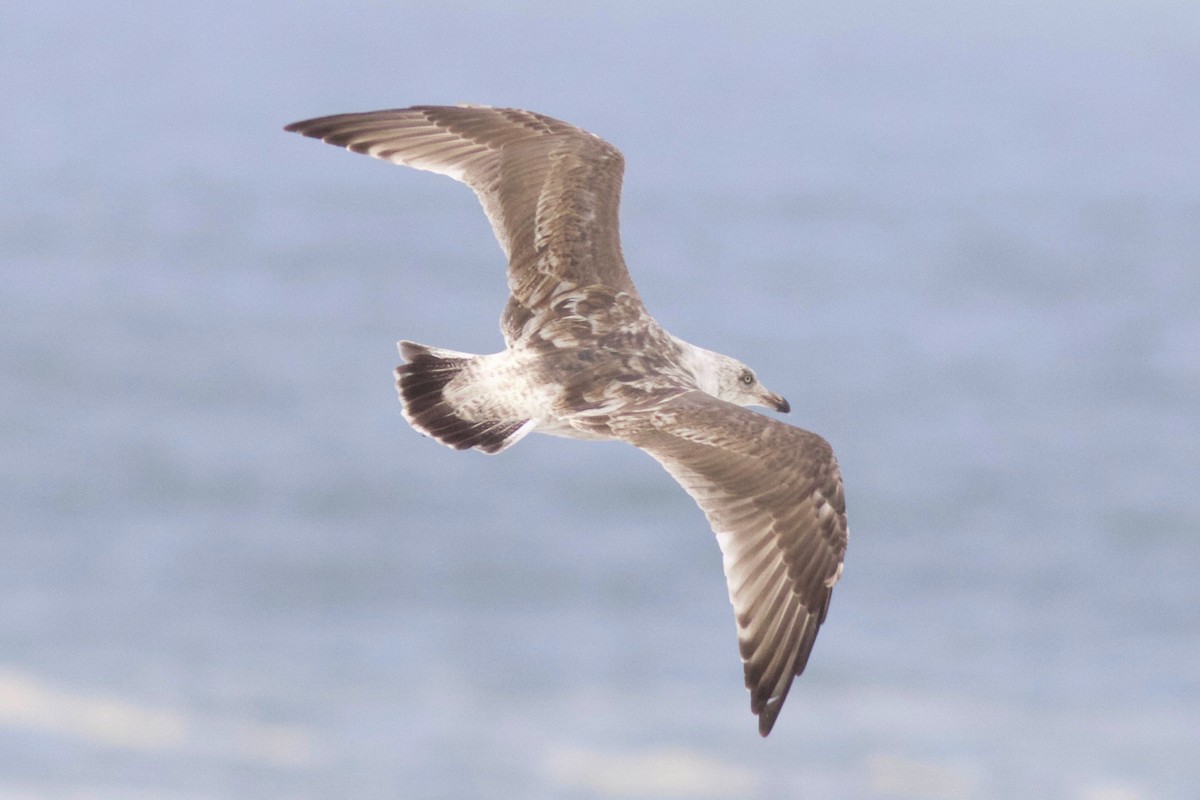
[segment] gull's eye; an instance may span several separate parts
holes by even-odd
[[[750,370],[746,369],[741,372],[739,379],[743,384],[748,386],[753,384],[755,381],[755,376]]]

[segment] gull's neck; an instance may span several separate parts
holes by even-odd
[[[718,390],[718,367],[722,356],[712,351],[694,345],[672,335],[672,339],[679,346],[681,353],[680,364],[693,375],[700,390],[713,396],[717,396]]]

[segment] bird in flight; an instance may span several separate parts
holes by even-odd
[[[830,445],[820,436],[744,408],[753,404],[788,413],[789,402],[761,384],[755,372],[738,360],[688,343],[664,330],[646,310],[625,265],[620,244],[618,212],[624,159],[611,143],[569,124],[531,111],[481,106],[417,106],[403,109],[333,115],[293,123],[285,129],[397,164],[445,175],[467,184],[476,193],[508,259],[509,298],[499,321],[507,348],[496,354],[476,355],[402,341],[398,345],[405,363],[394,370],[405,417],[416,430],[454,448],[498,454],[534,431],[573,438],[626,441],[655,458],[695,500],[707,517],[720,546],[752,710],[762,736],[770,733],[795,677],[804,670],[842,569],[848,534],[842,478]]]

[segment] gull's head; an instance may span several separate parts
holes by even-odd
[[[790,413],[790,405],[785,398],[768,390],[759,380],[754,371],[738,360],[715,352],[693,348],[692,370],[701,390],[719,399],[742,406],[759,405],[784,413]]]

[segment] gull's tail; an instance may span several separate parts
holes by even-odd
[[[396,368],[394,372],[405,418],[418,431],[456,449],[475,448],[489,454],[496,454],[522,439],[533,427],[534,420],[489,419],[477,412],[488,403],[472,403],[471,388],[473,384],[471,369],[484,357],[436,348],[402,340],[399,345],[402,357],[408,362]],[[454,390],[447,396],[447,389],[453,382]]]

